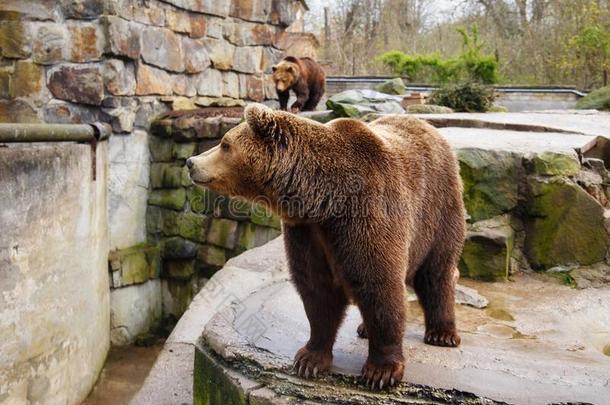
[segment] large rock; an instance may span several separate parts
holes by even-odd
[[[500,217],[489,220],[480,222],[474,225],[467,233],[463,252],[459,264],[459,268],[461,276],[487,281],[498,281],[507,279],[510,271],[510,262],[512,255],[514,244],[514,232],[509,223],[506,217]]]
[[[223,72],[223,95],[228,97],[235,98],[239,98],[239,77],[237,73],[233,72]]]
[[[530,190],[527,207],[525,250],[531,265],[535,268],[549,268],[559,265],[589,265],[603,261],[606,257],[610,243],[610,239],[604,225],[604,208],[584,190],[572,181],[562,178],[552,178],[545,181],[533,177],[529,182]]]
[[[597,263],[595,265],[577,268],[569,273],[578,288],[602,288],[610,285],[610,266],[605,263]]]
[[[179,37],[170,30],[162,28],[150,27],[144,30],[142,34],[142,46],[141,53],[143,60],[149,64],[153,65],[175,72],[183,72],[185,68],[182,42]]]
[[[493,217],[514,209],[518,203],[518,192],[519,182],[522,172],[520,156],[514,153],[469,148],[457,150],[457,155],[460,167],[460,173],[464,186],[464,201],[467,211],[473,222]]]
[[[101,66],[96,65],[87,65],[83,66],[62,66],[53,71],[50,75],[48,85],[49,89],[54,96],[59,99],[86,104],[95,105],[100,105],[103,99],[104,91],[102,72]]]
[[[287,27],[293,23],[297,16],[297,12],[302,6],[301,2],[297,1],[289,0],[272,0],[271,11],[269,21],[273,24],[279,25],[283,27]]]
[[[405,112],[400,103],[401,97],[385,94],[371,90],[349,90],[334,95],[328,99],[326,105],[331,110],[339,117],[362,117],[368,114],[375,113],[384,113],[401,114]]]
[[[575,153],[571,155],[562,153],[548,152],[544,152],[539,154],[534,155],[531,160],[532,170],[534,174],[545,176],[576,176],[580,170],[580,164]]]
[[[393,78],[395,79],[388,80],[376,86],[375,85],[375,90],[382,93],[394,95],[402,95],[406,94],[406,88],[404,83],[401,78]]]

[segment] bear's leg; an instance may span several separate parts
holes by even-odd
[[[284,92],[277,90],[277,93],[279,101],[280,106],[280,110],[285,111],[287,110],[288,103],[290,95],[289,91],[284,91]]]
[[[457,262],[456,255],[449,250],[440,248],[432,250],[423,264],[416,272],[413,283],[415,291],[423,308],[424,312],[426,330],[424,340],[427,344],[439,346],[456,347],[460,344],[461,340],[456,330],[455,315],[455,267]]]
[[[303,111],[314,111],[316,108],[318,104],[324,93],[324,91],[322,90],[310,90],[309,97],[306,102],[304,106]]]
[[[302,299],[310,325],[310,338],[306,345],[297,352],[294,362],[294,367],[298,375],[304,377],[315,376],[330,369],[332,362],[332,350],[338,329],[344,317],[348,301],[342,288],[336,285],[322,249],[309,226],[303,225],[294,226],[284,225],[284,236],[292,279]]]

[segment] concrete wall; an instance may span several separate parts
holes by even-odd
[[[573,92],[567,91],[557,92],[550,88],[524,88],[517,91],[508,87],[498,87],[496,104],[504,106],[511,112],[572,109],[576,107],[576,103],[581,96]],[[377,85],[388,78],[376,78],[372,77],[350,78],[346,81],[344,77],[327,77],[326,94],[320,104],[319,108],[324,109],[324,104],[329,97],[343,91],[355,89],[373,89]],[[434,87],[417,85],[411,86],[407,83],[407,92],[420,92],[427,93],[431,91]]]
[[[35,403],[56,404],[77,403],[85,397],[95,382],[102,367],[109,347],[109,292],[107,266],[108,244],[107,195],[107,142],[100,142],[96,150],[95,180],[93,174],[93,155],[89,144],[64,143],[51,145],[23,144],[0,145],[0,403],[15,404]]]

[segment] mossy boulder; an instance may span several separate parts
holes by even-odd
[[[578,174],[580,170],[580,164],[576,155],[572,155],[568,154],[551,152],[545,152],[534,155],[531,160],[532,172],[535,174],[543,176],[574,176]]]
[[[525,222],[526,228],[525,252],[533,268],[546,269],[559,265],[590,265],[604,260],[606,256],[610,242],[609,237],[604,225],[604,208],[582,188],[570,180],[558,177],[544,180],[537,178],[529,179],[529,194],[526,212],[527,217]]]
[[[510,211],[518,205],[518,191],[519,180],[522,174],[522,168],[521,157],[515,153],[493,151],[470,148],[457,150],[457,155],[460,167],[460,173],[464,186],[464,203],[472,222],[494,217]]]
[[[602,262],[589,266],[580,267],[570,272],[570,275],[578,288],[602,288],[610,285],[610,266],[604,262]]]
[[[402,95],[406,94],[406,86],[401,78],[396,78],[387,80],[374,87],[376,91],[387,94],[396,95]]]
[[[512,256],[514,244],[514,231],[508,223],[506,217],[500,217],[485,221],[475,224],[467,233],[463,252],[459,264],[459,269],[462,276],[485,281],[499,281],[508,279],[510,268],[510,261]]]
[[[180,188],[176,189],[171,189],[153,190],[150,194],[148,202],[151,205],[177,210],[182,210],[185,204],[186,200],[186,192],[184,188]]]

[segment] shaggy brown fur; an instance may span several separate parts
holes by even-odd
[[[314,111],[325,91],[325,72],[317,62],[310,58],[299,58],[288,56],[279,63],[272,67],[273,73],[273,78],[278,96],[281,110],[287,110],[290,90],[293,90],[297,98],[291,107],[291,112],[308,111]]]
[[[251,105],[245,111],[246,122],[227,133],[218,147],[188,160],[192,180],[216,191],[258,200],[263,196],[270,207],[282,217],[286,247],[292,279],[302,299],[310,325],[310,340],[296,355],[295,364],[298,374],[307,377],[328,370],[332,362],[332,349],[337,331],[350,301],[359,307],[364,322],[358,331],[369,338],[369,354],[361,372],[368,385],[378,388],[394,384],[403,377],[404,363],[402,345],[405,316],[405,287],[410,284],[414,287],[425,313],[425,343],[443,346],[456,346],[460,343],[455,324],[454,309],[455,269],[464,239],[464,211],[457,162],[447,143],[433,127],[415,118],[401,115],[381,118],[367,125],[356,120],[339,119],[325,125],[284,112],[275,112],[263,106]]]

